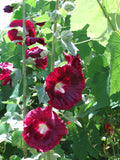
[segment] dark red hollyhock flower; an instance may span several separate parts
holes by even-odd
[[[42,22],[40,23],[36,23],[36,25],[40,26],[44,26],[46,22]]]
[[[36,35],[35,28],[33,24],[30,20],[26,20],[25,25],[26,23],[26,32],[28,32],[28,34],[26,34],[26,36],[33,37]],[[22,35],[18,35],[19,31],[16,29],[12,29],[8,31],[8,36],[12,42],[13,41],[18,40],[22,40]],[[23,20],[22,19],[20,20],[15,20],[10,23],[9,27],[23,27]],[[22,42],[16,42],[20,45],[22,45]]]
[[[107,133],[110,135],[113,133],[112,127],[109,123],[105,123],[105,128]]]
[[[24,130],[22,134],[24,141],[31,147],[35,148],[39,151],[43,152],[47,152],[49,150],[53,149],[60,141],[63,136],[67,134],[67,130],[65,125],[64,123],[54,111],[51,111],[51,107],[48,106],[43,109],[39,107],[27,113],[23,122]]]
[[[26,59],[28,59],[30,57],[34,59],[34,63],[35,62],[37,67],[43,69],[45,69],[47,67],[48,61],[47,56],[43,57],[41,57],[41,53],[43,52],[43,49],[40,49],[40,48],[36,46],[37,47],[30,48],[32,49],[27,49],[25,55]]]
[[[64,53],[66,59],[68,63],[69,64],[63,65],[65,66],[55,68],[48,76],[46,79],[46,92],[47,92],[50,99],[49,98],[48,104],[51,106],[61,110],[67,110],[71,108],[79,102],[80,102],[82,97],[81,96],[82,92],[85,87],[85,82],[84,75],[82,72],[82,67],[80,61],[79,55],[75,56],[77,57],[71,55],[71,56]]]
[[[13,12],[13,8],[15,8],[9,5],[8,5],[6,6],[5,6],[3,10],[5,10],[3,11],[9,13]]]
[[[4,62],[5,63],[0,63],[0,69],[2,70],[2,74],[0,74],[0,80],[3,80],[2,85],[5,86],[7,86],[5,85],[9,82],[11,87],[12,83],[12,80],[10,76],[10,74],[13,70],[13,64],[12,63]]]
[[[31,37],[27,37],[26,40],[26,45],[29,46],[36,43],[37,42],[43,45],[44,47],[46,44],[44,38]]]

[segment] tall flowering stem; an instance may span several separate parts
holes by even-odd
[[[23,40],[22,48],[23,62],[23,116],[24,118],[27,112],[26,101],[26,70],[25,55],[25,0],[23,0],[23,38],[22,36]],[[23,151],[24,153],[24,157],[27,158],[27,145],[24,141]]]
[[[57,27],[57,23],[55,20],[54,24],[53,35],[52,48],[51,62],[51,73],[53,71],[55,62],[55,54],[56,40],[55,34]],[[56,10],[58,10],[59,2],[59,0],[57,0],[56,3]]]
[[[55,20],[54,24],[53,35],[52,48],[51,62],[51,73],[53,71],[55,62],[55,54],[56,40],[55,33],[57,29],[57,23]],[[50,160],[50,151],[48,151],[47,154],[47,160]],[[59,0],[57,0],[56,3],[56,10],[58,10],[59,2]]]
[[[101,0],[97,0],[98,3],[103,12],[104,15],[107,19],[113,31],[115,31],[115,28],[112,23],[106,10],[105,6],[102,5],[100,1]]]

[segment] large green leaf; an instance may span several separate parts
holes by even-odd
[[[90,24],[90,26],[88,30],[91,36],[94,37],[98,37],[105,33],[107,29],[107,21],[104,15],[103,14],[103,13],[97,2],[97,0],[76,0],[75,2],[76,8],[73,10],[71,20],[71,29],[72,31],[81,29],[82,28],[87,24]]]
[[[90,63],[88,67],[88,76],[89,78],[87,82],[87,87],[90,87],[91,91],[91,92],[95,97],[96,101],[100,104],[99,107],[104,107],[108,105],[109,103],[109,86],[108,88],[109,84],[109,71],[106,57],[103,55],[99,55],[95,57],[90,61]]]
[[[120,37],[118,33],[116,32],[114,32],[111,36],[109,40],[109,46],[111,54],[111,61],[110,65],[111,63],[110,70],[110,93],[111,95],[117,93],[115,92],[119,92],[120,90]]]
[[[31,6],[35,8],[36,4],[36,0],[26,0],[25,2],[29,4]]]

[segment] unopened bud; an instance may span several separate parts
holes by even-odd
[[[51,21],[56,22],[61,18],[61,13],[57,10],[55,10],[51,13],[50,14]]]
[[[75,7],[74,3],[67,1],[63,4],[63,8],[68,12],[71,12]]]
[[[73,33],[71,31],[67,30],[63,31],[62,30],[61,37],[62,39],[68,41],[66,40],[71,40],[73,37]]]

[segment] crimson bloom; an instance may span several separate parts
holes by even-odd
[[[22,134],[24,140],[29,146],[37,149],[38,151],[45,152],[54,148],[60,141],[63,136],[67,134],[67,130],[65,125],[64,123],[54,111],[51,111],[51,107],[48,106],[43,109],[39,107],[33,110],[29,111],[25,117],[24,121],[23,122],[24,130]]]
[[[30,49],[27,49],[25,55],[26,59],[30,58],[29,57],[33,58],[33,59],[35,63],[38,68],[45,69],[47,67],[48,61],[47,56],[42,57],[42,55],[41,55],[43,51],[43,49],[42,49],[37,46]]]
[[[43,45],[44,47],[46,44],[44,38],[32,37],[27,37],[26,40],[26,42],[25,42],[27,46],[29,46],[36,43],[36,42]]]
[[[2,70],[2,74],[0,74],[0,80],[3,80],[2,85],[5,86],[7,86],[5,85],[9,82],[11,87],[12,83],[12,80],[10,76],[10,74],[13,70],[13,64],[12,63],[4,62],[5,63],[0,63],[0,69]]]
[[[26,20],[25,24],[26,26],[26,33],[27,31],[26,36],[31,37],[35,37],[36,34],[34,25],[33,24],[30,20]],[[8,31],[8,37],[9,37],[11,41],[19,40],[22,41],[22,35],[18,35],[21,33],[17,30],[19,29],[12,29]],[[15,20],[10,23],[9,27],[23,27],[23,20],[21,19],[19,20]],[[20,45],[22,45],[22,42],[16,42]]]
[[[6,6],[5,6],[3,10],[5,11],[3,12],[9,13],[13,12],[13,8],[15,7],[8,5]]]
[[[54,68],[53,72],[50,73],[46,79],[46,91],[49,97],[49,99],[48,104],[53,107],[62,110],[66,110],[70,109],[79,102],[80,102],[82,97],[81,96],[82,92],[85,87],[85,82],[84,75],[82,72],[82,67],[80,61],[79,55],[76,56],[68,55],[65,53],[63,53],[68,63],[65,65],[61,67]]]

